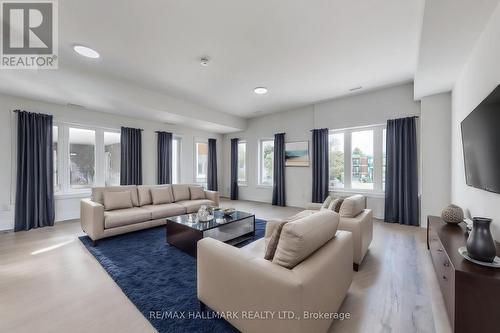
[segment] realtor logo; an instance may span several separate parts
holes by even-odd
[[[1,63],[0,68],[5,69],[58,69],[58,63],[57,9],[56,1],[43,1],[31,2],[2,0],[1,5],[2,28]]]

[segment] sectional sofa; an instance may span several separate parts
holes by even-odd
[[[81,200],[81,225],[84,232],[91,238],[95,246],[99,239],[134,231],[153,227],[165,224],[167,217],[197,212],[201,205],[219,206],[219,193],[215,191],[206,191],[200,185],[180,184],[169,185],[135,186],[94,187],[90,198]]]

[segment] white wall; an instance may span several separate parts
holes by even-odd
[[[156,122],[147,121],[89,110],[42,102],[0,94],[0,140],[3,151],[4,157],[0,159],[0,230],[13,229],[13,211],[15,199],[16,155],[16,118],[12,110],[19,109],[34,112],[53,114],[55,122],[64,122],[118,129],[122,126],[140,128],[144,129],[142,136],[143,145],[143,184],[156,184],[156,135],[155,131],[160,130],[170,131],[182,138],[181,159],[181,182],[188,183],[194,182],[194,142],[195,138],[205,139],[210,138],[217,138],[219,180],[222,174],[222,135],[203,131],[195,129]],[[56,197],[56,221],[79,218],[79,201],[82,196],[70,197]]]
[[[247,141],[248,159],[247,164],[248,186],[239,188],[239,199],[271,202],[272,196],[272,187],[258,187],[258,143],[261,138],[273,138],[274,133],[286,132],[286,142],[307,140],[311,143],[311,129],[320,128],[339,129],[343,128],[386,123],[387,119],[416,115],[420,115],[420,103],[413,100],[413,84],[410,83],[323,102],[294,110],[272,114],[250,119],[247,124],[247,130],[241,132],[224,135],[224,158],[223,162],[229,169],[230,161],[230,139],[236,137]],[[306,203],[311,201],[312,191],[312,172],[311,167],[286,167],[286,197],[287,205],[302,207]],[[368,206],[374,209],[375,216],[379,218],[383,217],[384,199],[379,196],[368,198]],[[223,194],[229,195],[230,172],[224,172],[223,183]]]
[[[460,127],[460,123],[500,82],[500,67],[498,63],[500,56],[500,7],[497,7],[481,36],[475,46],[454,87],[452,95],[452,201],[464,208],[468,209],[473,216],[486,216],[494,219],[492,230],[496,240],[500,241],[500,195],[473,188],[466,185]]]
[[[421,103],[421,115],[420,119],[421,129],[421,188],[421,225],[425,226],[427,222],[427,215],[440,215],[442,209],[450,203],[451,197],[451,176],[450,172],[451,164],[451,93],[443,93],[422,98]]]

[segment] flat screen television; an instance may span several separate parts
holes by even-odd
[[[461,127],[463,148],[465,168],[466,180],[467,185],[495,193],[500,193],[500,84],[496,89],[473,110],[461,123]]]

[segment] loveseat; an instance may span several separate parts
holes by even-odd
[[[226,318],[232,325],[242,332],[327,332],[339,309],[346,295],[353,278],[352,262],[353,258],[352,233],[345,231],[337,231],[340,215],[331,211],[323,211],[287,223],[282,227],[273,260],[265,259],[272,241],[267,240],[271,230],[281,223],[268,221],[266,228],[266,237],[240,248],[235,247],[211,238],[204,238],[198,242],[197,276],[198,298],[203,308],[207,306],[220,313],[230,313],[235,315]]]
[[[178,184],[173,185],[155,185],[99,187],[93,187],[90,199],[81,199],[81,225],[84,232],[91,238],[95,246],[97,240],[116,235],[166,224],[167,217],[197,212],[201,205],[219,206],[219,194],[215,191],[206,191],[200,185]]]

